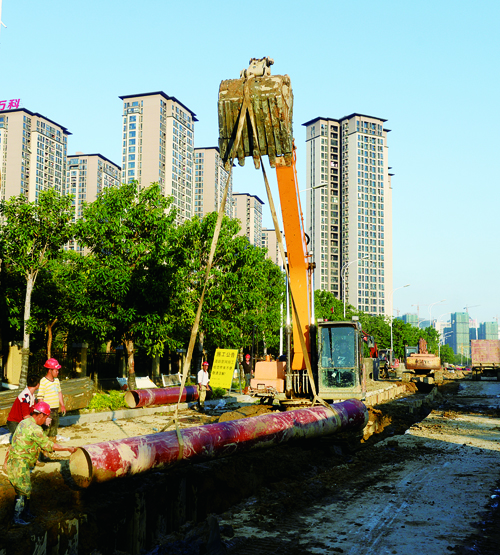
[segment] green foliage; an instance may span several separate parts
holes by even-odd
[[[341,300],[337,299],[333,293],[325,290],[315,290],[315,313],[317,320],[341,321],[344,320],[343,311],[343,304]],[[346,319],[350,320],[353,313],[351,305],[346,305]]]
[[[227,393],[226,389],[218,387],[213,387],[212,390],[211,399],[219,399],[223,398],[226,394]]]
[[[139,340],[150,356],[162,355],[165,343],[174,348],[178,343],[172,337],[173,324],[170,315],[175,306],[180,285],[174,279],[176,268],[170,262],[170,238],[174,228],[175,211],[170,210],[171,198],[164,197],[158,183],[141,189],[136,182],[104,190],[93,203],[85,206],[83,217],[77,224],[77,239],[92,252],[85,258],[82,268],[86,277],[85,286],[86,295],[80,298],[79,310],[74,322],[86,326],[101,340],[111,339],[116,344]]]
[[[254,325],[259,337],[264,337],[268,346],[278,345],[281,320],[281,306],[284,294],[284,281],[280,269],[267,258],[265,250],[250,244],[247,238],[236,234],[240,231],[239,222],[224,217],[207,285],[199,330],[204,336],[204,347],[212,353],[217,347],[238,348],[250,345]],[[175,247],[172,252],[178,270],[177,280],[184,285],[184,302],[180,310],[181,320],[184,324],[186,336],[193,323],[204,283],[210,248],[217,218],[217,213],[210,213],[201,220],[197,216],[178,227]]]
[[[450,345],[446,344],[440,347],[440,353],[441,363],[443,364],[448,363],[453,364],[455,359],[455,356],[453,350]]]
[[[106,411],[113,411],[121,409],[128,408],[124,400],[124,392],[115,390],[112,390],[107,393],[103,392],[95,393],[88,406],[88,410],[93,410],[97,412]]]

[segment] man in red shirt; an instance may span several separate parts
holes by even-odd
[[[15,400],[7,418],[7,428],[12,435],[21,421],[27,418],[32,414],[35,403],[35,394],[40,384],[40,379],[36,376],[30,375],[27,380],[27,387],[19,394]]]
[[[35,402],[35,393],[40,384],[40,379],[36,376],[30,375],[27,379],[27,386],[16,398],[7,418],[7,428],[11,434],[10,438],[10,442],[12,442],[12,437],[20,422],[32,415]],[[10,445],[6,453],[3,466],[4,472],[9,458],[10,449]]]

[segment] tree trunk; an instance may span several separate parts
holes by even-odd
[[[198,371],[201,369],[203,360],[202,361],[203,356],[204,344],[204,333],[202,330],[199,334],[199,340],[197,344],[197,348],[195,352],[194,366],[195,368],[195,375],[197,375]],[[181,374],[183,371],[183,367],[181,367]],[[189,372],[188,375],[189,377]]]
[[[47,325],[47,331],[48,335],[47,342],[47,358],[51,358],[51,349],[53,338],[53,328],[57,321],[56,317],[53,322],[48,324]]]
[[[135,390],[137,386],[136,385],[135,367],[134,356],[134,344],[133,340],[124,340],[124,344],[127,354],[127,365],[128,383],[128,387],[129,391],[131,390]]]
[[[30,318],[30,312],[31,298],[35,280],[33,276],[29,275],[27,279],[24,314],[23,331],[23,342],[21,364],[21,371],[18,388],[22,390],[26,387],[27,381],[29,363],[30,345],[30,335],[27,331],[27,325]]]

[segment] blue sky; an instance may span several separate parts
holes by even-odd
[[[429,305],[446,298],[446,302],[432,306],[432,317],[469,308],[469,314],[480,321],[491,321],[500,316],[498,231],[499,179],[495,166],[500,125],[499,98],[500,2],[490,1],[441,0],[413,2],[397,1],[318,1],[190,2],[90,0],[85,2],[2,0],[2,19],[7,27],[0,30],[0,99],[21,98],[23,107],[41,114],[70,129],[68,152],[100,153],[121,165],[121,95],[161,90],[177,98],[197,114],[195,146],[216,146],[218,137],[217,100],[220,80],[237,77],[251,57],[274,57],[273,74],[290,74],[294,95],[294,132],[297,146],[299,180],[305,189],[305,129],[301,124],[317,116],[337,118],[356,112],[387,119],[389,159],[393,174],[393,227],[394,289],[410,282],[411,286],[394,292],[394,314],[420,311],[420,317],[428,317]],[[248,160],[245,168],[234,168],[234,190],[256,194],[265,202],[264,226],[272,225],[261,175]]]

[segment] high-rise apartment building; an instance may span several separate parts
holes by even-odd
[[[392,309],[392,193],[388,161],[387,130],[382,126],[386,120],[355,113],[340,119],[316,118],[303,124],[306,128],[306,146],[307,188],[306,219],[316,271],[315,288],[332,291],[337,298],[345,300],[357,309],[372,314],[390,314]]]
[[[137,180],[141,186],[147,186],[154,182],[158,182],[166,196],[173,196],[173,205],[177,210],[177,222],[181,223],[194,215],[194,125],[197,120],[195,113],[175,98],[159,92],[122,96],[123,104],[122,182]]]
[[[241,221],[241,230],[239,234],[247,236],[251,244],[261,247],[262,241],[262,210],[263,202],[259,197],[245,193],[233,193],[233,216]]]
[[[415,314],[406,313],[408,314],[403,314],[400,318],[403,322],[411,325],[417,327],[419,327],[418,316]]]
[[[467,312],[462,312],[460,313],[452,313],[450,320],[451,324],[450,329],[451,333],[448,343],[452,348],[455,354],[470,357],[469,316]]]
[[[282,258],[279,252],[277,239],[275,230],[274,228],[270,229],[264,228],[266,229],[262,229],[262,242],[261,247],[268,249],[267,257],[273,261],[277,265],[283,268]]]
[[[220,156],[218,147],[194,148],[194,214],[201,218],[206,214],[212,212],[218,212],[222,202],[222,199],[229,173],[224,168]],[[231,174],[224,212],[229,218],[233,218],[232,181],[232,176]]]
[[[489,340],[498,340],[499,337],[498,332],[498,326],[496,322],[484,322],[479,324],[478,339]]]
[[[32,112],[24,108],[0,110],[0,195],[2,199],[24,194],[30,203],[37,199],[40,191],[53,189],[62,194],[66,173],[67,138],[70,134],[67,129],[38,113]]]
[[[75,211],[74,216],[74,220],[82,216],[83,202],[92,202],[96,199],[97,195],[105,189],[111,187],[116,187],[120,185],[121,169],[119,166],[100,154],[85,154],[81,152],[77,152],[76,154],[67,156],[67,164],[66,181],[63,187],[63,194],[67,195],[72,194],[75,198],[74,205]]]

